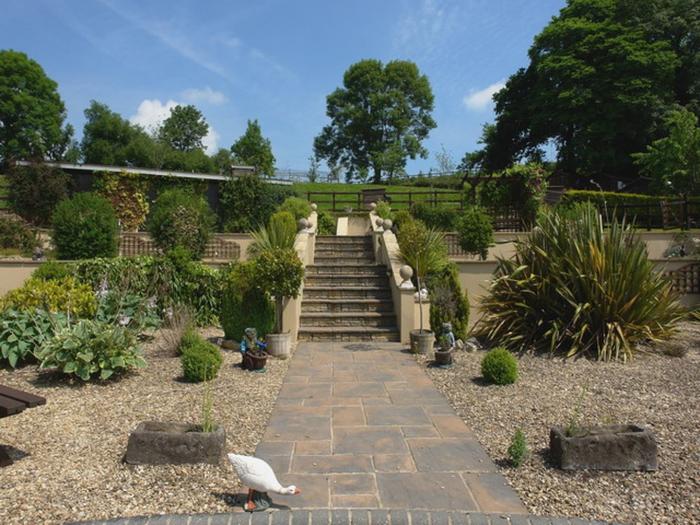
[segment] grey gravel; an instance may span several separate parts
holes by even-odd
[[[680,326],[678,336],[669,342],[647,347],[631,363],[603,363],[585,359],[567,360],[528,355],[519,358],[519,380],[510,386],[485,386],[480,377],[480,362],[485,352],[456,353],[454,367],[448,370],[427,368],[428,373],[459,414],[476,435],[525,504],[529,512],[539,515],[569,516],[634,524],[700,524],[700,442],[698,436],[700,421],[700,324],[687,322]],[[652,473],[605,472],[595,471],[564,472],[548,464],[548,434],[551,426],[568,424],[578,407],[580,424],[636,423],[648,427],[655,433],[658,446],[659,470]],[[507,448],[517,428],[524,430],[531,453],[525,464],[518,469],[511,468],[507,460]],[[680,346],[688,349],[685,357],[671,357],[663,354],[663,349],[676,349]],[[430,360],[422,356],[417,359],[425,365]]]
[[[200,422],[204,385],[182,382],[180,358],[161,352],[157,339],[145,346],[148,368],[116,381],[84,385],[42,379],[35,364],[15,371],[0,369],[0,383],[44,396],[48,403],[0,421],[0,443],[11,446],[10,453],[16,461],[13,465],[0,469],[0,484],[3,502],[0,506],[0,521],[3,525],[22,524],[56,524],[65,522],[139,515],[231,512],[230,495],[239,492],[240,484],[231,466],[224,460],[217,465],[128,466],[122,463],[129,433],[139,422],[148,420]],[[238,368],[239,352],[225,351],[222,367],[214,384],[214,419],[227,430],[227,451],[252,455],[263,433],[290,360],[269,359],[266,374],[251,373]],[[207,337],[222,335],[216,328],[203,331]]]

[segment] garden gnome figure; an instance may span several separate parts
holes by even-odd
[[[251,353],[265,350],[267,345],[257,339],[257,330],[253,327],[249,327],[244,330],[244,336],[242,339],[240,346],[240,351],[242,355],[242,367],[247,370],[253,370],[253,361],[252,363]]]
[[[442,324],[442,336],[446,341],[449,346],[448,350],[454,348],[456,343],[455,337],[452,331],[452,326],[450,322],[446,322]]]

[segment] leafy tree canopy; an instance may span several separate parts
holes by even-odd
[[[131,123],[116,113],[110,110],[107,105],[93,100],[85,111],[86,121],[84,127],[81,147],[83,159],[86,163],[122,166],[132,165],[140,167],[159,167],[153,139],[140,127]]]
[[[666,119],[666,124],[669,131],[668,136],[655,141],[647,147],[646,152],[633,155],[642,172],[654,180],[655,189],[664,194],[678,193],[693,194],[700,194],[700,127],[698,127],[698,116],[684,108],[670,112]]]
[[[0,164],[5,164],[11,159],[43,159],[60,160],[71,145],[73,129],[70,125],[64,126],[66,112],[64,104],[57,91],[57,84],[47,76],[40,65],[23,53],[11,50],[0,50]]]
[[[202,141],[209,131],[209,127],[202,113],[194,105],[177,105],[171,109],[170,115],[163,123],[159,131],[159,139],[176,151],[187,152],[204,149]]]
[[[275,169],[275,158],[272,151],[270,140],[263,137],[260,125],[257,120],[248,120],[246,132],[231,146],[231,151],[233,155],[235,162],[255,167],[257,173],[269,177],[273,177]]]
[[[676,102],[696,109],[700,95],[699,84],[700,6],[696,0],[569,0],[567,5],[537,36],[529,52],[530,64],[510,77],[504,89],[496,94],[496,122],[494,128],[487,128],[482,139],[485,146],[482,156],[465,159],[478,162],[484,171],[496,171],[523,159],[541,158],[541,146],[552,140],[558,149],[558,168],[560,172],[603,181],[604,175],[635,176],[637,171],[630,154],[641,150],[659,135],[660,116]]]
[[[421,143],[436,125],[431,115],[433,108],[433,93],[427,76],[421,74],[414,62],[397,60],[384,64],[380,60],[366,59],[351,65],[344,75],[342,88],[337,89],[327,97],[327,114],[331,121],[314,141],[314,150],[317,157],[328,161],[329,166],[342,165],[353,177],[373,171],[374,182],[380,182],[383,172],[391,178],[404,169],[407,158],[427,157],[428,153]]]

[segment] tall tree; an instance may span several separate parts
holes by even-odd
[[[482,164],[489,171],[503,168],[526,157],[537,157],[542,146],[552,140],[558,150],[558,171],[579,180],[596,179],[604,184],[607,175],[633,178],[639,172],[630,155],[643,149],[660,133],[661,116],[674,103],[690,104],[698,99],[696,53],[700,25],[682,19],[681,4],[687,4],[698,20],[697,0],[569,0],[567,4],[536,38],[529,52],[530,64],[510,77],[505,88],[494,96],[496,103],[496,121],[493,133],[488,135]]]
[[[42,160],[46,158],[53,160],[61,159],[71,144],[73,129],[70,125],[64,126],[66,115],[65,106],[57,91],[57,84],[47,76],[41,66],[24,53],[11,50],[0,50],[0,165],[6,164],[13,159],[33,159]]]
[[[202,113],[194,105],[177,105],[170,110],[170,115],[163,123],[158,132],[159,139],[176,151],[187,152],[203,149],[203,139],[209,131],[209,127]]]
[[[122,166],[132,165],[140,167],[161,167],[153,139],[141,128],[124,119],[118,114],[110,110],[108,106],[93,100],[85,111],[86,122],[84,126],[81,148],[83,159],[86,163]]]
[[[344,75],[342,88],[337,89],[327,97],[327,114],[331,121],[314,141],[314,150],[317,157],[328,161],[329,165],[341,165],[353,175],[372,171],[374,182],[380,182],[384,172],[390,178],[404,169],[407,158],[427,157],[428,153],[421,143],[436,125],[431,115],[434,99],[428,78],[421,74],[413,62],[396,60],[383,65],[380,60],[367,59],[351,65]]]
[[[246,132],[231,146],[231,151],[233,155],[235,162],[246,165],[253,166],[257,173],[269,177],[273,177],[275,170],[275,158],[272,151],[270,140],[263,137],[260,125],[257,120],[248,120]]]
[[[686,108],[670,112],[666,119],[666,125],[668,129],[668,135],[653,142],[645,152],[633,155],[643,174],[649,176],[654,182],[655,189],[663,194],[673,193],[695,195],[700,194],[700,129],[697,116]]]

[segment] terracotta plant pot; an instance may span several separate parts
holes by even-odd
[[[417,354],[427,354],[433,349],[434,337],[434,333],[429,330],[412,330],[410,333],[410,345],[411,343],[410,352]]]
[[[435,350],[435,364],[440,366],[449,365],[453,364],[453,353],[452,349],[445,350],[441,348]]]

